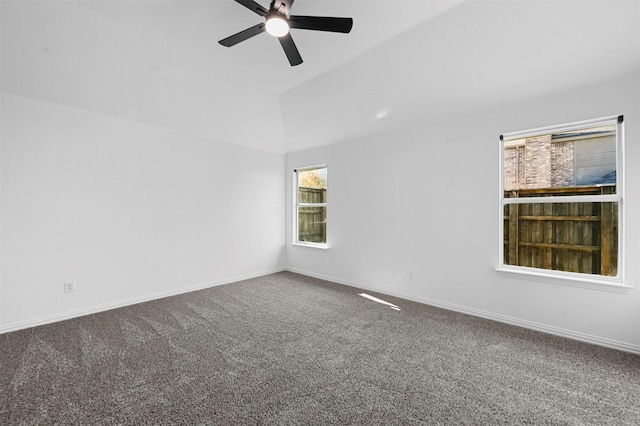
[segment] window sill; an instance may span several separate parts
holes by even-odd
[[[290,244],[293,246],[296,246],[310,248],[324,250],[328,249],[329,247],[327,244],[313,243],[294,242]]]
[[[552,273],[548,273],[538,269],[522,267],[514,268],[502,266],[495,268],[495,271],[501,275],[509,276],[514,278],[540,282],[549,284],[570,286],[617,293],[627,293],[635,288],[623,283],[620,279],[614,278],[583,276],[580,274],[563,274],[556,271]]]

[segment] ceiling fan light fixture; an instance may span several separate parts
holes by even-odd
[[[230,47],[263,33],[267,32],[278,39],[291,66],[300,65],[303,61],[290,33],[290,28],[319,31],[342,33],[349,33],[353,25],[353,18],[314,16],[302,16],[290,15],[289,12],[294,0],[272,0],[268,10],[253,0],[234,0],[238,3],[265,19],[265,23],[260,23],[223,39],[218,42],[221,46]]]
[[[272,17],[267,19],[266,24],[266,31],[271,35],[275,37],[283,37],[289,33],[289,26],[286,20],[282,18],[278,17]]]

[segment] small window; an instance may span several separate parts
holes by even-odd
[[[327,241],[327,166],[316,166],[311,168],[297,169],[294,172],[295,194],[296,199],[295,208],[295,242],[310,245],[326,245]]]
[[[622,163],[623,119],[619,116],[508,134],[501,136],[501,213],[500,228],[502,243],[500,249],[501,267],[519,269],[532,268],[571,274],[587,274],[619,279],[622,218],[620,210],[622,195],[621,168]]]

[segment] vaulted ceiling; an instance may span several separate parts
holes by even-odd
[[[355,26],[349,35],[293,29],[292,34],[305,63],[291,68],[278,42],[265,33],[231,48],[221,47],[216,41],[262,21],[260,17],[231,0],[1,0],[1,91],[169,128],[208,138],[280,153],[290,152],[399,128],[424,119],[440,119],[457,113],[533,97],[640,71],[640,1],[451,0],[443,1],[407,0],[296,0],[292,14],[353,17]],[[267,0],[257,1],[268,8]]]

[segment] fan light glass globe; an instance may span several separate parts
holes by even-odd
[[[266,24],[266,31],[271,35],[275,37],[281,37],[286,35],[289,31],[289,27],[286,21],[277,17],[267,19]]]

